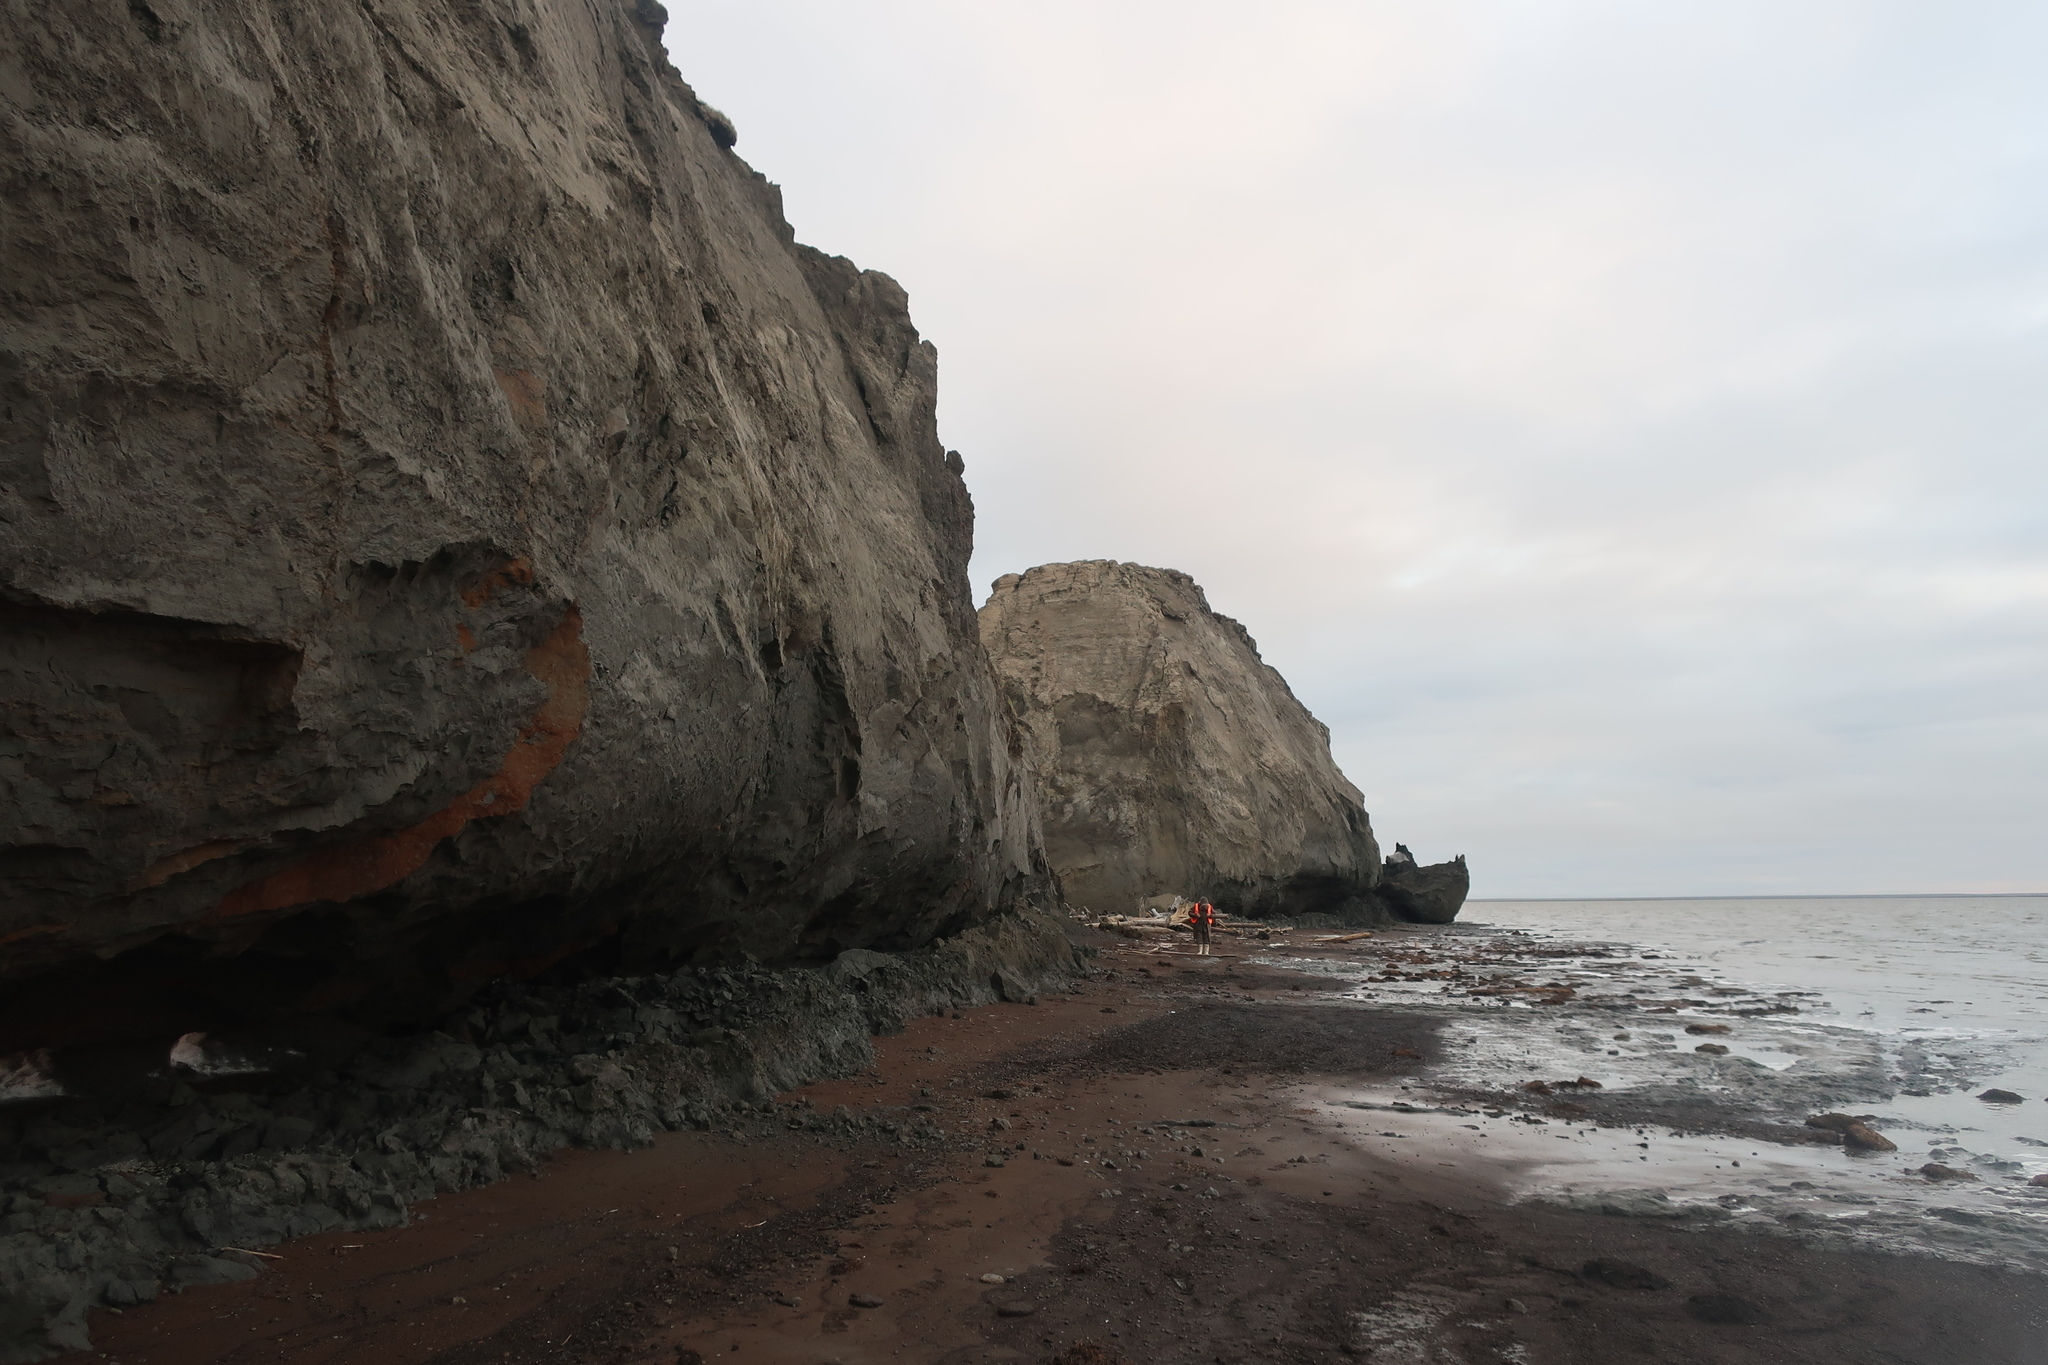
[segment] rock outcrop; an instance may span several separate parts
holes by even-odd
[[[1132,912],[1144,898],[1173,893],[1207,896],[1226,914],[1257,917],[1327,916],[1349,924],[1388,923],[1391,918],[1376,896],[1381,860],[1360,795],[1330,758],[1327,729],[1301,705],[1240,624],[1211,610],[1202,591],[1185,573],[1107,561],[1047,565],[999,579],[980,613],[981,633],[1011,706],[1031,736],[1040,779],[1046,851],[1071,903],[1099,912]]]
[[[1419,865],[1411,858],[1389,859],[1383,870],[1378,894],[1399,917],[1410,922],[1445,924],[1454,920],[1469,893],[1469,875],[1464,856],[1460,854],[1450,861],[1429,865]],[[1405,855],[1406,846],[1398,846]]]
[[[346,1007],[372,1020],[431,1019],[482,981],[575,958],[596,970],[829,958],[848,948],[906,948],[984,920],[1047,885],[1014,736],[979,649],[966,579],[972,516],[958,461],[934,436],[935,360],[894,281],[794,243],[774,188],[734,156],[731,124],[701,105],[665,58],[653,0],[531,0],[486,7],[198,0],[34,6],[10,0],[0,126],[9,226],[0,243],[0,804],[0,1052],[119,1033],[178,1032],[293,1009]]]

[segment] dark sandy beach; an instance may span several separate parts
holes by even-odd
[[[1104,950],[1105,975],[1075,993],[921,1020],[882,1042],[871,1073],[786,1094],[745,1129],[667,1135],[637,1153],[564,1152],[539,1174],[421,1205],[410,1227],[287,1242],[258,1278],[95,1317],[96,1357],[129,1362],[527,1363],[786,1362],[1152,1361],[1909,1362],[1918,1365],[2033,1365],[2048,1334],[2048,1283],[2038,1276],[1923,1258],[1815,1249],[1795,1238],[1506,1202],[1493,1175],[1419,1153],[1396,1158],[1333,1130],[1306,1099],[1319,1081],[1400,1083],[1440,1045],[1428,1017],[1320,1000],[1327,981],[1223,956],[1206,961],[1127,945]],[[936,1154],[900,1147],[886,1126],[937,1118],[956,1147]],[[871,1121],[852,1139],[813,1119],[841,1108]]]

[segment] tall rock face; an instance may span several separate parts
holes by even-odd
[[[687,960],[824,958],[850,946],[903,947],[979,920],[1047,886],[1016,736],[979,650],[965,572],[972,518],[959,463],[934,436],[935,362],[893,280],[795,244],[774,189],[733,154],[731,125],[699,103],[665,58],[653,0],[513,0],[493,6],[379,0],[142,0],[102,6],[7,3],[0,142],[7,208],[0,275],[0,1049],[315,1006],[418,1018],[482,980],[576,957],[613,971]]]
[[[1327,729],[1300,704],[1239,623],[1212,612],[1200,587],[1180,572],[1106,561],[1045,565],[998,580],[980,615],[981,634],[1014,711],[1029,731],[1040,776],[1046,851],[1070,902],[1097,912],[1130,912],[1145,898],[1170,894],[1210,897],[1224,912],[1256,917],[1330,915],[1351,923],[1387,923],[1391,918],[1375,896],[1381,858],[1361,798],[1331,760]]]

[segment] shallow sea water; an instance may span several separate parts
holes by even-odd
[[[1317,1096],[1334,1122],[1394,1152],[1427,1150],[1493,1166],[1512,1194],[1639,1216],[1693,1217],[2048,1270],[2048,1190],[2025,1183],[2048,1169],[2048,896],[1471,902],[1455,926],[1406,926],[1379,936],[1345,963],[1290,961],[1279,947],[1266,960],[1352,978],[1352,998],[1426,1008],[1445,1017],[1446,1057],[1403,1091],[1331,1090]],[[1598,1081],[1604,1092],[1792,1124],[1818,1109],[1871,1115],[1900,1151],[1873,1157],[1658,1127],[1637,1131],[1474,1107],[1469,1094],[1581,1077]],[[1968,1182],[1929,1182],[1916,1169],[1931,1160],[1977,1177]],[[1991,1086],[2023,1095],[2020,1105],[1991,1104],[1974,1097]],[[1727,1057],[1695,1052],[1704,1041],[1727,1046]],[[1730,1031],[1690,1035],[1687,1024]]]
[[[1964,1065],[1926,1085],[1908,1084],[1896,1092],[1889,1109],[1914,1120],[1974,1134],[1972,1141],[2024,1148],[2021,1137],[2048,1142],[2048,895],[1611,901],[1474,901],[1463,914],[1472,928],[1525,930],[1551,940],[1613,941],[1674,956],[1704,976],[1769,997],[1792,992],[1802,1019],[1867,1033],[1895,1056],[1914,1046]],[[2007,1089],[2026,1097],[2021,1106],[1990,1105],[1972,1098],[1986,1088]],[[2048,1171],[2048,1145],[2029,1158]]]

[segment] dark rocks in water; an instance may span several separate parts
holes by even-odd
[[[1930,1181],[1966,1181],[1975,1182],[1979,1180],[1978,1176],[1972,1173],[1958,1171],[1941,1163],[1929,1162],[1916,1170]]]
[[[1039,775],[1046,853],[1071,903],[1099,913],[1130,913],[1151,897],[1207,897],[1227,915],[1374,926],[1393,921],[1376,895],[1381,859],[1360,795],[1331,759],[1327,729],[1305,709],[1239,623],[1212,611],[1200,587],[1184,573],[1107,560],[1046,565],[1000,578],[979,614],[982,637],[1014,714],[1029,733]]]
[[[1976,1097],[1981,1101],[2000,1104],[2018,1104],[2024,1102],[2024,1097],[2012,1091],[1996,1088],[1992,1088],[1980,1093]]]
[[[1652,1291],[1671,1288],[1671,1281],[1644,1267],[1630,1262],[1609,1258],[1598,1258],[1586,1262],[1581,1271],[1582,1277],[1616,1288]]]
[[[1686,1311],[1694,1320],[1717,1325],[1762,1325],[1771,1321],[1771,1315],[1759,1305],[1737,1296],[1717,1293],[1690,1296],[1686,1304]]]
[[[1716,1043],[1704,1043],[1693,1048],[1696,1053],[1715,1056],[1725,1056],[1731,1052],[1728,1046]]]
[[[1441,924],[1453,922],[1469,892],[1469,874],[1464,856],[1459,855],[1450,861],[1426,866],[1417,864],[1411,855],[1404,863],[1389,859],[1384,868],[1378,894],[1402,919],[1413,922]],[[1405,846],[1398,846],[1400,852],[1406,852]]]
[[[16,180],[0,271],[35,288],[7,294],[0,404],[0,708],[14,760],[0,860],[9,886],[0,913],[0,1053],[127,1032],[177,1033],[338,1002],[377,1022],[424,1022],[496,974],[527,975],[569,958],[595,972],[654,970],[688,961],[823,960],[848,947],[906,948],[983,920],[1047,887],[1013,728],[982,659],[966,575],[972,517],[959,461],[934,434],[936,359],[893,280],[794,243],[775,188],[731,153],[731,124],[699,102],[632,5],[531,0],[516,31],[547,35],[545,51],[516,47],[489,7],[294,6],[284,40],[274,10],[242,0],[189,0],[171,23],[146,6],[41,6],[8,29],[7,160]]]
[[[1844,1145],[1850,1149],[1872,1152],[1897,1151],[1896,1144],[1868,1125],[1874,1115],[1854,1116],[1837,1112],[1809,1116],[1805,1121],[1807,1127],[1840,1134]]]

